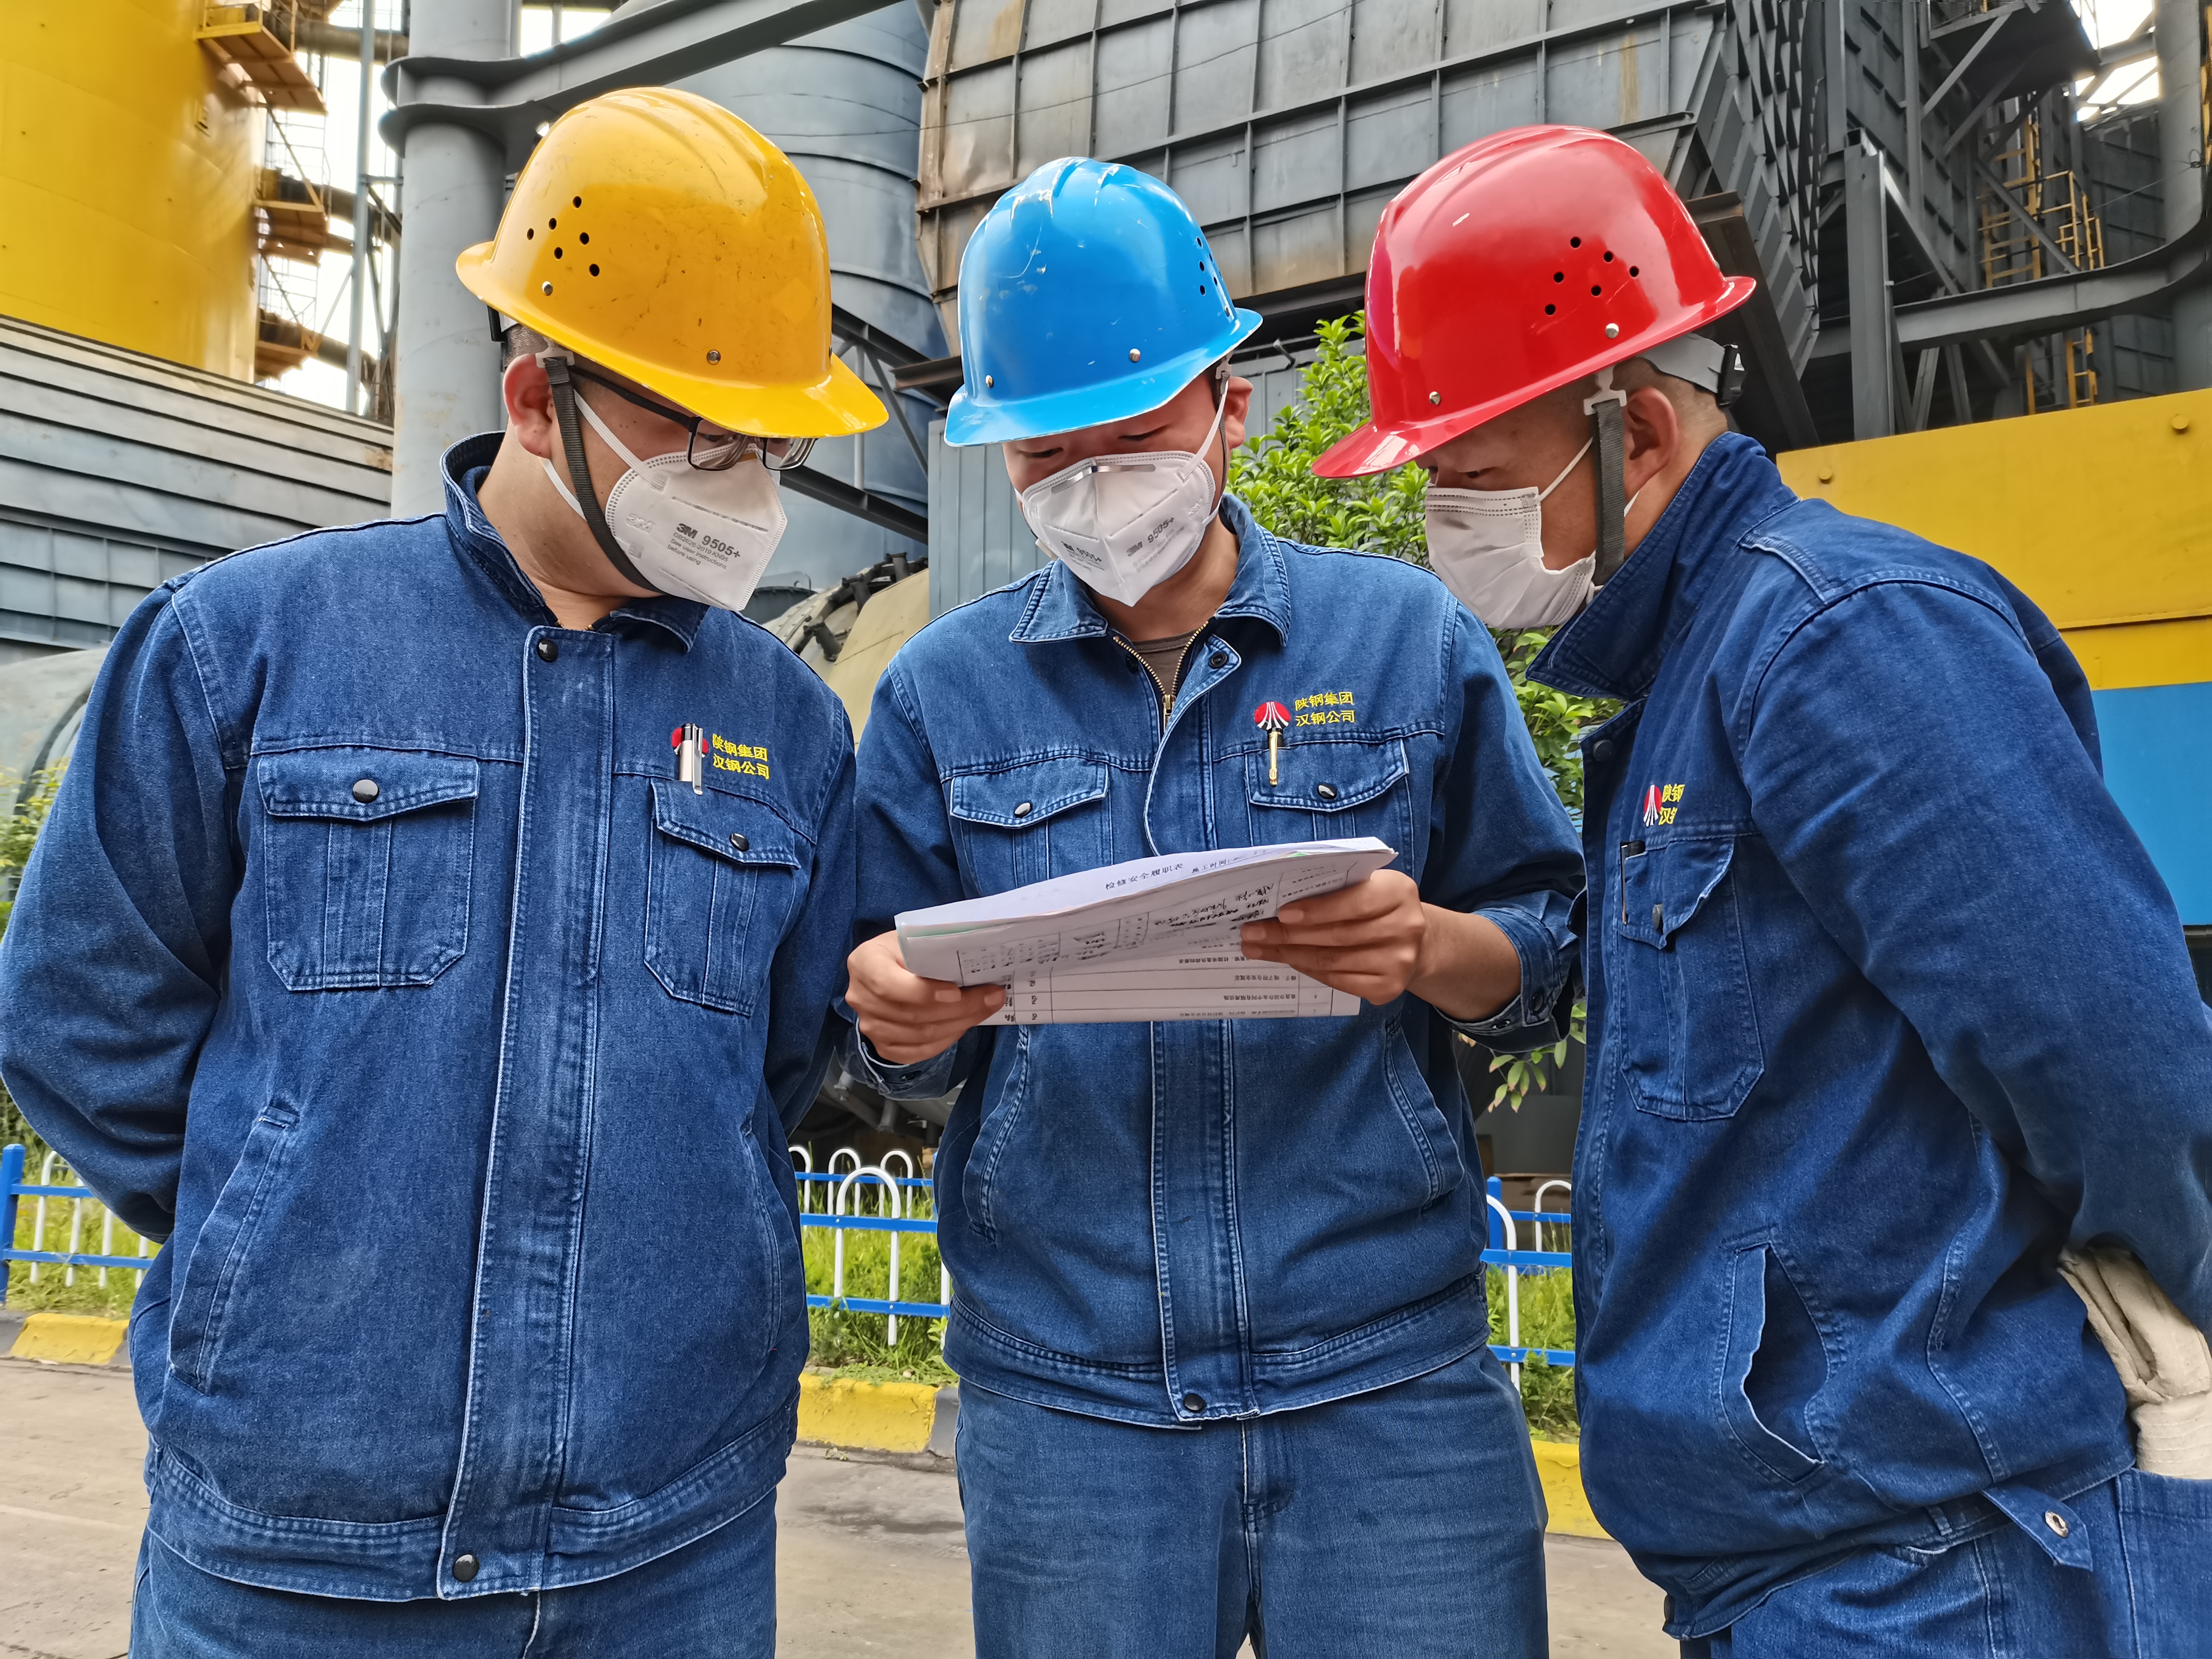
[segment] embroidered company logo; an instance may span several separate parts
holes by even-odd
[[[1644,804],[1643,822],[1647,828],[1668,825],[1674,822],[1679,809],[1677,805],[1684,794],[1685,786],[1679,783],[1662,785],[1654,783],[1647,788]]]
[[[1292,705],[1294,711],[1294,726],[1304,727],[1338,724],[1356,724],[1354,694],[1350,690],[1322,692],[1295,699]]]
[[[770,777],[768,753],[764,746],[732,744],[717,733],[711,737],[710,755],[713,766],[719,770],[764,778]]]

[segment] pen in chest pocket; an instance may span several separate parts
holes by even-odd
[[[1267,744],[1269,785],[1273,787],[1279,785],[1279,750],[1282,733],[1290,725],[1288,712],[1279,702],[1267,701],[1254,711],[1255,726],[1266,733]]]
[[[703,793],[702,776],[704,749],[704,729],[696,725],[686,724],[677,728],[672,732],[672,744],[676,751],[678,780],[692,785],[695,793]]]

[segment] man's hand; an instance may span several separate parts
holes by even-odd
[[[1505,1007],[1520,988],[1519,956],[1502,931],[1486,918],[1423,903],[1413,879],[1399,871],[1383,870],[1334,893],[1285,906],[1277,921],[1247,924],[1241,933],[1246,957],[1282,963],[1317,981],[1381,1006],[1409,992],[1453,1018],[1485,1019]]]
[[[1241,933],[1246,957],[1282,963],[1316,980],[1381,1006],[1404,994],[1419,969],[1430,921],[1415,882],[1403,872],[1385,869],[1339,891],[1283,907],[1277,921],[1246,924]]]
[[[884,932],[859,946],[849,955],[847,1000],[857,1016],[859,1029],[879,1057],[893,1065],[906,1066],[929,1060],[953,1046],[965,1032],[998,1012],[1006,1000],[1003,988],[994,985],[963,989],[951,982],[920,977],[906,969],[895,932]]]

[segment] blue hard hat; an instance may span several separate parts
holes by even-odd
[[[1133,416],[1161,406],[1260,326],[1261,316],[1233,306],[1202,233],[1184,204],[1164,183],[1133,167],[1084,158],[1065,158],[1040,167],[994,204],[970,237],[961,261],[958,302],[964,381],[951,400],[944,436],[950,445],[973,445],[1055,434]]]

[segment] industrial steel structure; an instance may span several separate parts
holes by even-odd
[[[1752,369],[1736,416],[1799,480],[2014,567],[2074,639],[2101,694],[2157,690],[2114,709],[2191,708],[2212,728],[2212,594],[2197,592],[2202,516],[2125,511],[2124,500],[2187,501],[2182,454],[1981,423],[2063,410],[2097,434],[2110,406],[2212,388],[2212,224],[2205,220],[2205,0],[2160,0],[2131,38],[2097,44],[2087,0],[629,0],[585,37],[518,55],[516,0],[381,0],[333,23],[336,0],[27,0],[0,28],[0,63],[36,141],[0,159],[9,258],[0,268],[0,313],[33,325],[1,336],[0,656],[102,640],[150,575],[287,528],[380,509],[380,430],[229,385],[316,356],[349,370],[349,399],[395,421],[391,506],[415,513],[439,504],[436,458],[456,438],[499,424],[495,342],[452,271],[459,249],[491,234],[510,179],[550,120],[617,86],[682,82],[727,103],[786,147],[815,184],[830,231],[839,349],[897,416],[866,438],[824,444],[792,480],[793,527],[760,609],[815,596],[801,644],[830,665],[862,609],[923,568],[934,613],[1037,562],[995,454],[945,449],[932,421],[958,382],[956,290],[964,240],[999,194],[1039,163],[1073,152],[1121,161],[1166,179],[1200,216],[1237,298],[1267,319],[1238,363],[1261,384],[1259,420],[1291,397],[1315,323],[1359,307],[1370,233],[1384,203],[1431,161],[1488,131],[1533,121],[1603,127],[1638,147],[1687,199],[1723,268],[1760,278],[1760,295],[1728,324]],[[382,73],[398,177],[327,180],[313,164],[327,65],[342,57]],[[2056,524],[2151,538],[2097,549],[2126,614],[2053,580]],[[331,253],[355,260],[355,318],[341,339],[293,302],[301,271]],[[2155,102],[2108,106],[2097,88],[2156,64]],[[2066,470],[2085,453],[2151,471],[2130,488]],[[2091,516],[2050,512],[2037,490],[2063,472]],[[1865,453],[1838,447],[1939,429],[1976,434]],[[2208,418],[2162,403],[2145,429]],[[1939,498],[1978,513],[1975,532],[1936,511]],[[111,189],[127,150],[136,191]],[[81,482],[119,468],[107,496]]]
[[[384,516],[389,482],[389,428],[216,373],[173,364],[33,325],[0,319],[0,664],[55,650],[104,645],[138,602],[160,582],[215,556],[319,527]]]

